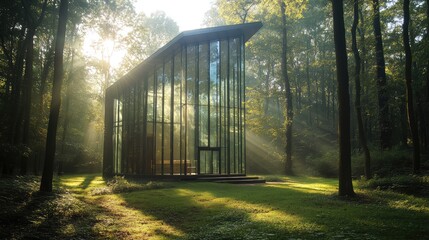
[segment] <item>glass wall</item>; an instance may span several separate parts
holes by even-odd
[[[183,45],[171,54],[166,56],[148,71],[122,85],[113,103],[113,170],[115,174],[158,175],[181,175],[214,174],[218,175],[245,174],[244,117],[244,44],[242,38],[230,38]]]

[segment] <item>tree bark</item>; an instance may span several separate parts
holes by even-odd
[[[286,138],[285,151],[286,155],[285,168],[285,174],[293,174],[292,167],[292,132],[293,114],[292,93],[291,95],[290,83],[287,72],[287,33],[286,12],[286,8],[285,1],[281,0],[280,5],[281,5],[282,27],[282,55],[281,60],[282,78],[284,82],[285,89],[286,111],[286,119],[285,117],[286,125]]]
[[[375,40],[376,60],[376,66],[378,95],[379,114],[380,136],[380,145],[381,149],[387,149],[391,148],[391,129],[389,117],[389,107],[388,103],[389,99],[387,91],[387,81],[385,69],[385,60],[384,56],[383,43],[381,31],[380,17],[379,4],[379,0],[373,0],[373,10],[374,15],[373,24]]]
[[[402,32],[405,55],[405,72],[406,94],[407,111],[408,121],[409,127],[411,131],[411,135],[413,142],[413,173],[416,174],[420,173],[420,143],[418,129],[417,121],[415,117],[413,93],[412,82],[412,56],[409,37],[410,8],[410,0],[404,0],[403,5],[404,18],[403,27],[403,34]]]
[[[61,87],[64,73],[63,66],[63,54],[64,50],[66,26],[68,11],[68,0],[60,0],[59,17],[58,27],[55,45],[54,68],[54,79],[53,83],[52,96],[49,119],[46,146],[46,151],[43,171],[40,188],[40,192],[52,192],[52,185],[55,153],[56,149],[56,137],[59,114],[61,103]]]
[[[334,38],[336,59],[338,92],[339,128],[338,126],[339,136],[339,196],[354,196],[355,194],[353,188],[351,174],[351,155],[350,132],[350,106],[349,83],[348,68],[346,46],[343,10],[343,0],[334,0],[332,2],[334,29]]]
[[[357,27],[359,23],[359,0],[354,0],[354,15],[352,28],[351,32],[352,36],[352,48],[355,60],[355,89],[356,93],[355,98],[355,105],[357,121],[359,141],[361,146],[364,153],[365,161],[365,177],[370,180],[371,176],[370,163],[371,162],[369,149],[368,149],[366,136],[364,128],[362,116],[361,99],[361,85],[360,81],[361,75],[360,76],[361,70],[361,60],[359,52],[357,45],[357,36],[356,38]]]

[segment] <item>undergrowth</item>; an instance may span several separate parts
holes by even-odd
[[[97,234],[92,231],[89,222],[95,221],[91,214],[91,207],[74,196],[66,189],[55,186],[53,193],[43,193],[39,192],[39,188],[40,182],[39,177],[31,176],[18,176],[12,178],[0,179],[0,211],[0,239],[61,239],[68,238],[72,235],[78,238],[94,238]]]
[[[91,192],[92,195],[100,195],[120,193],[135,191],[145,190],[158,189],[164,188],[166,187],[163,183],[150,181],[146,183],[138,183],[130,182],[123,176],[114,176],[113,179],[108,181],[105,187],[101,187],[92,189]]]
[[[401,193],[416,195],[429,195],[429,176],[404,175],[401,175],[389,177],[379,177],[376,175],[375,177],[369,180],[363,180],[358,181],[358,185],[362,188],[367,189],[386,190],[390,190]]]

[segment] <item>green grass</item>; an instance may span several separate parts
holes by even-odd
[[[388,191],[357,189],[358,197],[351,200],[341,199],[336,196],[338,180],[307,177],[296,177],[288,178],[277,176],[273,177],[267,176],[266,180],[274,179],[277,181],[260,185],[238,185],[192,182],[165,182],[160,189],[145,188],[141,190],[95,195],[94,190],[106,187],[106,183],[99,176],[89,175],[87,176],[64,176],[56,180],[57,192],[45,199],[43,204],[29,204],[28,199],[35,201],[36,191],[22,198],[27,200],[14,200],[15,204],[9,209],[19,209],[14,213],[10,211],[1,212],[0,223],[0,238],[13,238],[20,239],[28,237],[43,239],[83,238],[88,239],[317,239],[423,239],[429,237],[429,200],[423,197],[419,197]],[[14,183],[9,180],[0,180],[0,193]],[[7,217],[20,216],[21,221],[14,221],[11,227],[5,224]],[[2,206],[13,199],[0,198]],[[30,235],[23,233],[21,229],[25,229]],[[25,192],[35,188],[27,187]],[[5,233],[6,228],[13,233]]]

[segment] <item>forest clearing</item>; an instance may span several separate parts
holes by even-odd
[[[295,239],[428,239],[429,230],[429,0],[333,0],[71,0],[1,0],[0,6],[0,239]],[[204,178],[233,179],[239,185],[203,182]]]
[[[357,187],[358,198],[346,200],[336,196],[336,179],[330,179],[310,177],[293,177],[263,176],[269,181],[277,181],[265,184],[247,185],[238,185],[217,183],[173,182],[132,183],[122,178],[116,183],[108,187],[99,175],[91,175],[77,176],[55,177],[54,193],[46,195],[38,193],[38,178],[26,177],[0,180],[0,203],[2,207],[0,223],[0,238],[6,239],[194,239],[423,239],[428,236],[429,202],[427,192],[415,196],[391,191],[373,190]],[[359,181],[355,181],[355,186],[360,186]],[[117,193],[106,191],[116,189]],[[426,187],[429,182],[426,178]]]

